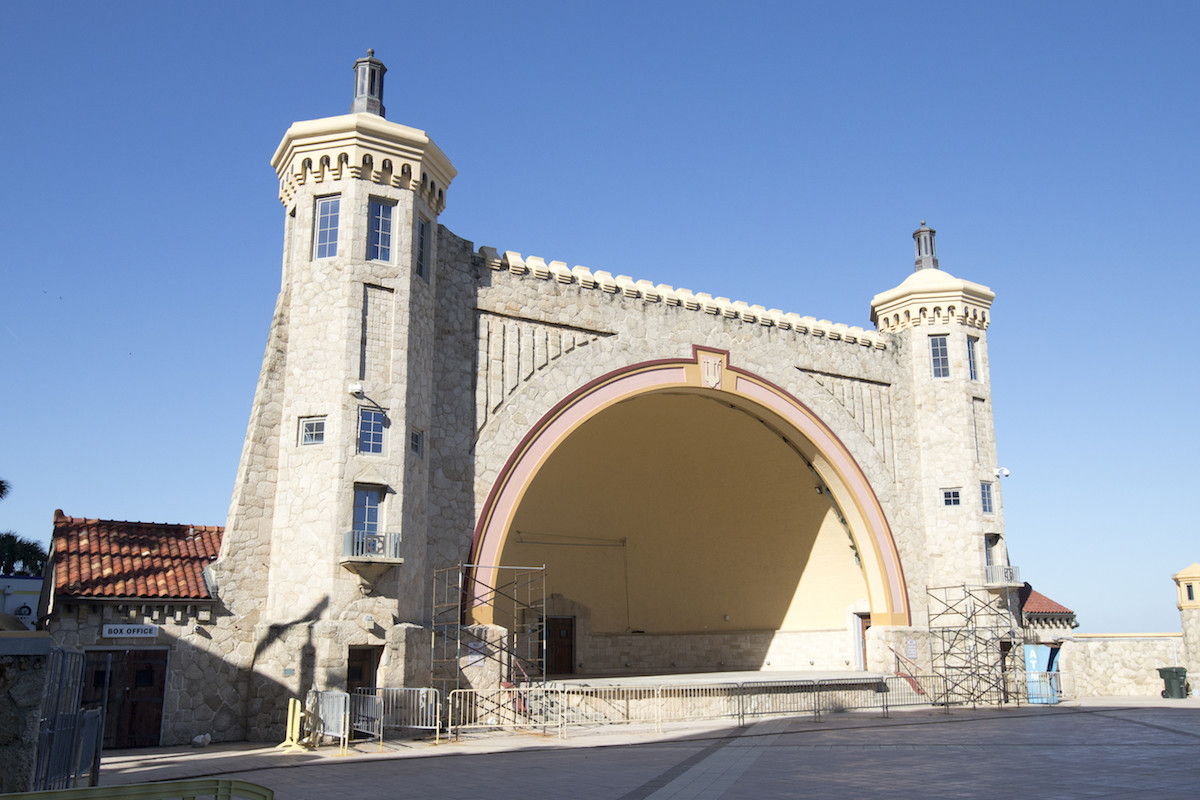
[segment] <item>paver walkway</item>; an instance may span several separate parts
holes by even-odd
[[[862,714],[832,715],[817,723],[810,718],[765,720],[740,728],[715,725],[679,725],[658,736],[644,730],[611,727],[561,740],[523,734],[479,735],[451,743],[389,742],[383,755],[362,746],[350,757],[335,757],[336,748],[289,756],[273,749],[242,745],[119,751],[104,760],[102,784],[216,775],[239,778],[271,787],[279,800],[318,798],[536,798],[546,800],[658,800],[692,798],[942,798],[989,797],[1086,798],[1200,798],[1200,701],[1144,701],[1148,706],[1108,704],[1068,707],[905,712],[888,719]]]

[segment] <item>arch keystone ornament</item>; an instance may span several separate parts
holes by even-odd
[[[769,380],[729,364],[729,351],[694,345],[691,359],[668,359],[643,362],[610,372],[571,392],[532,426],[508,459],[492,487],[478,519],[471,550],[471,563],[477,566],[468,578],[468,615],[471,622],[488,623],[492,621],[484,600],[497,578],[495,574],[521,500],[543,465],[560,445],[585,422],[618,403],[643,395],[664,392],[692,392],[711,396],[758,419],[782,438],[805,459],[828,489],[858,553],[868,592],[872,625],[911,626],[911,612],[904,574],[892,532],[882,507],[867,478],[846,445],[808,406]]]

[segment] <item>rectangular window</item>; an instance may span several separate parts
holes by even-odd
[[[960,505],[960,490],[956,489],[942,489],[943,503],[946,506],[956,506]]]
[[[391,261],[393,205],[376,199],[370,199],[369,207],[367,258],[370,260]]]
[[[429,224],[424,218],[418,218],[417,227],[417,238],[416,271],[418,275],[423,278],[428,277],[429,247]]]
[[[967,350],[969,373],[970,380],[978,380],[977,364],[976,357],[976,348],[977,338],[968,336],[967,339]]]
[[[314,258],[322,258],[333,257],[337,255],[338,241],[338,228],[340,201],[340,196],[333,196],[317,198],[315,228]]]
[[[994,513],[994,508],[992,488],[992,483],[988,482],[981,482],[981,500],[983,513],[988,514]]]
[[[326,416],[320,416],[318,417],[311,417],[301,418],[299,422],[299,445],[309,445],[322,444],[324,441]]]
[[[421,456],[423,452],[423,439],[424,435],[422,431],[412,431],[410,434],[410,450],[418,456]]]
[[[1188,601],[1194,601],[1195,597],[1193,584],[1189,583],[1186,586],[1186,593]]]
[[[383,490],[379,487],[355,486],[353,531],[373,535],[380,533],[380,513]]]
[[[358,442],[358,453],[379,454],[383,452],[384,436],[384,431],[387,424],[386,412],[382,409],[368,408],[359,408]]]
[[[938,378],[945,378],[950,376],[947,340],[947,336],[931,336],[930,341],[933,373],[933,377]]]

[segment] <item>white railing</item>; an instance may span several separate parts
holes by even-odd
[[[1013,674],[1013,683],[1008,690],[1017,696],[1017,702],[1024,704],[1056,704],[1077,699],[1074,677],[1071,673],[1052,672],[1027,672]]]
[[[985,570],[985,580],[987,585],[1022,585],[1019,567],[1008,565],[986,565]]]
[[[937,676],[857,677],[824,680],[640,686],[564,687],[524,687],[455,690],[450,693],[448,730],[456,736],[464,731],[502,729],[555,730],[563,737],[569,727],[636,723],[650,725],[660,732],[664,723],[693,720],[730,719],[744,725],[746,718],[810,715],[819,720],[822,714],[841,711],[874,710],[888,716],[890,707],[932,705],[940,695]]]
[[[344,535],[343,557],[358,559],[401,559],[401,534],[397,532],[373,533],[366,531],[348,531]]]

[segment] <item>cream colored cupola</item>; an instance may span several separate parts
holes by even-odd
[[[448,158],[424,131],[386,120],[383,116],[383,77],[387,68],[368,50],[368,56],[355,61],[355,91],[351,114],[294,123],[285,134],[271,161],[280,179],[280,201],[291,209],[299,193],[307,186],[311,191],[338,192],[337,187],[322,185],[353,179],[414,191],[435,215],[444,210],[446,189],[458,172]]]
[[[923,219],[920,227],[913,233],[916,249],[915,271],[899,286],[876,295],[871,302],[871,320],[881,332],[933,324],[954,323],[985,330],[990,322],[990,307],[995,295],[988,287],[955,277],[938,266],[935,244],[936,231],[928,227]]]

